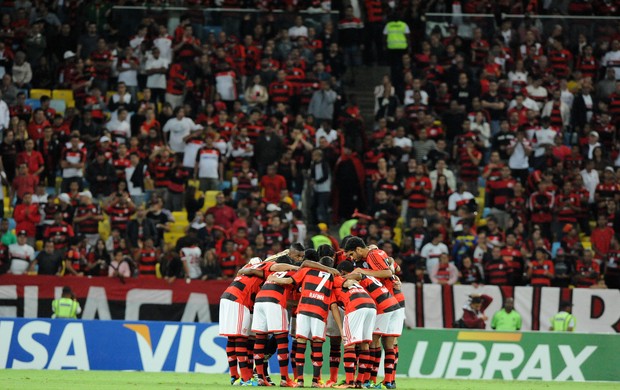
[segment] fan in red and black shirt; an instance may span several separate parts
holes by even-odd
[[[136,261],[138,265],[138,269],[140,278],[156,278],[156,266],[158,262],[160,257],[160,253],[159,249],[155,248],[153,244],[154,244],[153,239],[149,237],[144,242],[144,247],[139,250],[136,255]]]
[[[63,252],[69,247],[70,241],[75,235],[72,226],[67,223],[63,221],[62,213],[58,211],[54,215],[54,222],[52,225],[48,225],[44,232],[44,238],[53,242],[54,244],[55,250]]]
[[[502,256],[500,247],[494,246],[491,253],[490,259],[485,259],[484,271],[485,275],[486,283],[492,285],[509,285],[511,270],[510,266],[505,262]]]
[[[501,255],[505,263],[510,267],[511,273],[509,277],[509,284],[515,286],[522,285],[524,266],[524,261],[522,253],[517,247],[518,246],[516,233],[510,231],[506,233],[506,245],[501,250]]]
[[[218,252],[218,260],[221,271],[224,278],[233,278],[237,272],[244,264],[243,258],[241,254],[235,250],[235,244],[233,240],[225,240],[222,246],[222,250]]]
[[[136,212],[135,207],[129,197],[121,194],[114,194],[109,204],[105,209],[106,214],[110,217],[110,225],[112,229],[117,229],[122,232],[126,232],[127,225],[131,217]]]
[[[553,262],[548,259],[548,252],[543,248],[537,248],[535,251],[535,259],[532,260],[528,266],[527,276],[530,280],[531,286],[537,287],[550,286],[553,278],[555,274]]]
[[[295,92],[294,85],[290,82],[286,80],[286,72],[283,70],[279,70],[277,74],[277,79],[269,85],[269,94],[271,105],[274,107],[279,103],[289,104]]]
[[[542,181],[538,183],[538,191],[531,194],[528,203],[528,208],[530,212],[531,222],[535,224],[539,224],[541,226],[542,230],[546,237],[550,237],[551,232],[550,227],[553,217],[552,211],[553,211],[555,203],[555,198],[553,194],[547,190],[547,183]]]
[[[583,259],[576,262],[573,278],[573,280],[575,287],[588,288],[597,284],[600,277],[600,269],[599,264],[593,261],[593,251],[589,250],[585,250],[583,254]]]
[[[97,49],[91,53],[90,58],[92,60],[94,68],[94,81],[96,81],[103,93],[107,92],[108,86],[108,81],[111,75],[113,55],[107,48],[107,44],[104,38],[99,38],[97,42]]]
[[[169,181],[170,173],[174,166],[174,158],[170,155],[170,151],[166,148],[161,148],[155,150],[150,157],[149,172],[154,181],[154,187],[157,189],[167,189],[170,183]]]
[[[505,211],[507,202],[514,197],[514,187],[517,181],[511,177],[511,169],[507,166],[503,166],[501,169],[501,177],[496,180],[487,181],[487,191],[489,203],[489,207],[504,211]]]
[[[415,175],[407,179],[405,183],[405,195],[408,199],[408,218],[415,214],[419,214],[425,209],[427,200],[430,195],[432,188],[432,183],[426,174],[424,165],[421,164],[416,167]]]

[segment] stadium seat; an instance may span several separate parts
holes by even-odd
[[[170,232],[164,234],[164,241],[165,243],[173,246],[176,245],[177,240],[185,235],[184,233],[174,233]]]
[[[31,110],[35,110],[41,107],[41,104],[39,99],[26,99],[26,105],[30,106],[33,109]]]
[[[216,198],[217,194],[221,191],[206,191],[205,193],[204,208],[205,210],[216,205]]]
[[[66,110],[67,106],[66,102],[64,100],[56,99],[52,99],[50,102],[50,107],[54,109],[57,113],[64,114]]]
[[[73,101],[74,99],[73,91],[71,90],[57,89],[58,90],[54,90],[53,89],[51,98],[53,99],[57,99],[64,100],[67,104],[68,106],[68,102]]]
[[[68,108],[74,108],[75,106],[75,101],[73,100],[68,100],[70,101],[66,101],[67,107]]]
[[[40,99],[42,96],[46,96],[51,97],[52,93],[52,91],[47,89],[31,89],[30,92],[29,98],[32,99]]]
[[[171,213],[175,221],[175,225],[177,223],[181,223],[185,222],[186,223],[188,222],[187,217],[187,213],[184,211],[176,211]]]
[[[181,233],[185,234],[186,229],[189,225],[188,221],[174,221],[176,222],[172,224],[170,233]]]

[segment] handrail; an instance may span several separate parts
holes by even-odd
[[[620,17],[614,16],[594,16],[582,15],[584,16],[576,15],[536,15],[514,14],[504,14],[501,15],[502,19],[521,19],[528,17],[531,19],[573,19],[578,20],[582,19],[603,20],[611,20],[620,21]],[[426,17],[466,17],[489,18],[496,18],[496,15],[492,14],[470,13],[438,13],[430,12],[425,14]]]
[[[313,15],[330,14],[339,14],[339,11],[315,11],[303,10],[291,12],[283,10],[263,10],[251,8],[210,8],[190,7],[168,6],[159,6],[155,7],[143,6],[125,6],[116,5],[112,7],[112,9],[121,10],[152,10],[163,11],[167,10],[172,11],[186,11],[195,10],[209,12],[226,12],[249,13],[262,13],[293,14],[297,13]]]

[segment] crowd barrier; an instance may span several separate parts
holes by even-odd
[[[0,275],[0,317],[51,318],[51,301],[61,295],[62,287],[66,285],[72,288],[83,309],[82,319],[125,320],[129,321],[146,320],[194,322],[219,322],[219,298],[231,281],[192,281],[178,280],[171,284],[159,279],[127,279],[123,282],[116,278],[85,278],[73,277]],[[406,300],[406,325],[411,328],[451,328],[454,321],[459,319],[469,294],[475,292],[487,294],[495,299],[485,312],[489,318],[502,307],[504,300],[508,297],[515,297],[515,308],[522,316],[523,330],[547,330],[550,325],[550,319],[558,310],[560,301],[567,300],[573,302],[573,313],[577,320],[577,332],[605,333],[620,332],[620,290],[540,288],[484,286],[476,289],[466,285],[446,286],[428,284],[420,286],[404,282],[403,289]]]
[[[29,319],[0,319],[0,368],[33,369],[124,370],[155,372],[175,372],[226,373],[228,369],[225,347],[226,339],[218,335],[218,325],[214,323],[201,323],[113,321]],[[620,348],[620,338],[615,335],[567,334],[533,332],[505,333],[501,332],[415,329],[405,331],[399,342],[400,355],[397,373],[403,376],[427,378],[584,381],[620,381],[620,372],[615,365],[617,352]],[[277,370],[278,365],[275,356],[270,360],[270,370]],[[328,356],[328,343],[324,343],[324,356]]]

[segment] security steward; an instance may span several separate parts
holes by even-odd
[[[60,299],[53,300],[52,305],[52,309],[53,313],[52,318],[77,319],[77,315],[81,314],[81,308],[73,292],[69,286],[65,286],[62,291],[62,295]]]
[[[551,318],[551,326],[549,330],[559,332],[573,332],[576,326],[576,320],[572,313],[572,304],[567,301],[562,301],[560,305],[560,312],[559,312]]]

